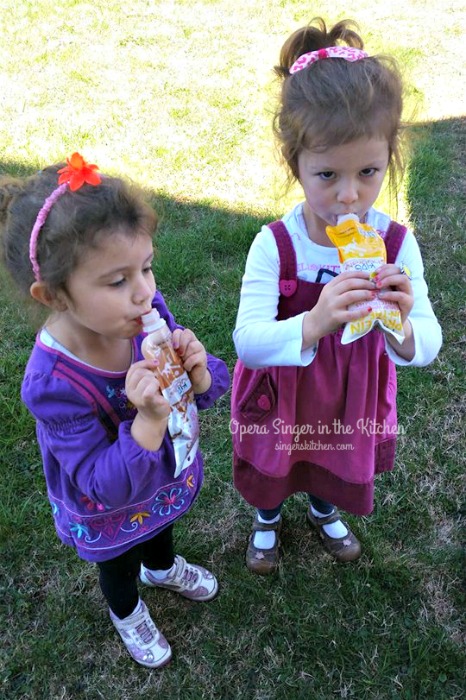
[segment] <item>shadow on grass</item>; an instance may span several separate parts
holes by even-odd
[[[44,697],[77,700],[120,697],[135,700],[150,690],[157,695],[189,700],[245,697],[253,699],[399,698],[453,700],[462,696],[464,654],[461,649],[462,563],[458,517],[463,460],[461,409],[464,404],[464,296],[463,289],[464,237],[465,119],[456,119],[418,126],[407,188],[408,203],[424,257],[431,298],[444,330],[445,343],[438,360],[426,369],[403,369],[398,372],[400,421],[409,423],[409,431],[399,448],[397,469],[378,480],[375,512],[369,518],[351,519],[364,542],[364,555],[356,565],[338,566],[323,554],[317,539],[304,528],[304,498],[290,499],[285,506],[284,555],[279,574],[270,578],[254,578],[242,563],[251,514],[231,485],[227,401],[205,418],[206,482],[196,507],[176,526],[183,553],[212,567],[221,581],[221,595],[210,606],[200,606],[152,590],[145,595],[157,622],[174,647],[174,662],[158,674],[133,666],[109,625],[94,571],[57,542],[48,509],[32,420],[22,408],[18,397],[21,371],[34,338],[21,312],[2,286],[2,337],[15,338],[12,352],[1,349],[0,386],[2,411],[0,524],[2,536],[2,602],[6,623],[2,625],[3,697],[7,700]],[[234,365],[234,353],[231,341],[246,253],[263,221],[254,216],[200,203],[179,202],[151,191],[147,193],[161,217],[156,266],[156,280],[180,322],[193,327],[210,350]],[[0,169],[14,176],[31,173],[24,164],[2,163]]]

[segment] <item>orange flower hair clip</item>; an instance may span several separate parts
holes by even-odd
[[[97,172],[98,166],[94,164],[88,164],[79,153],[75,152],[67,160],[67,165],[58,170],[59,177],[58,182],[58,186],[47,198],[39,211],[31,233],[29,245],[29,256],[35,279],[40,281],[40,270],[37,255],[37,250],[39,233],[45,222],[51,209],[55,203],[67,190],[76,191],[86,183],[93,186],[101,184],[101,177]]]
[[[95,186],[101,184],[101,177],[97,172],[98,166],[94,164],[88,164],[80,154],[75,151],[67,161],[67,165],[58,170],[59,177],[58,182],[59,185],[67,183],[71,191],[75,191],[81,187],[85,183]]]

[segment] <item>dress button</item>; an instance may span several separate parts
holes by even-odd
[[[295,292],[297,288],[297,283],[296,279],[281,279],[279,283],[279,290],[282,295],[287,297],[292,296]]]
[[[270,399],[264,394],[262,394],[257,400],[257,405],[263,410],[270,410],[271,406]]]

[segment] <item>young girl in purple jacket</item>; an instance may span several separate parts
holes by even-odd
[[[18,287],[51,311],[37,337],[22,384],[22,399],[35,418],[48,493],[57,533],[62,542],[75,548],[80,558],[98,564],[102,592],[110,607],[110,617],[135,662],[154,669],[169,662],[172,649],[154,623],[138,592],[138,577],[144,585],[169,589],[195,601],[211,601],[219,587],[213,574],[174,553],[172,534],[174,523],[189,510],[199,492],[204,475],[201,453],[175,478],[175,457],[166,422],[171,408],[161,392],[155,373],[156,361],[144,360],[141,353],[142,331],[141,316],[155,306],[172,331],[174,343],[192,383],[198,409],[207,408],[228,389],[229,379],[225,363],[207,353],[193,332],[177,324],[156,287],[152,271],[153,247],[152,240],[158,217],[139,192],[117,178],[105,176],[76,153],[65,164],[51,166],[24,181],[5,179],[0,183],[0,216],[4,261]]]

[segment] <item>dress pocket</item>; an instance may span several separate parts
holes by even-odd
[[[243,417],[253,422],[259,422],[268,416],[275,408],[277,397],[277,393],[275,385],[272,378],[268,372],[261,372],[251,383],[244,397],[239,404],[239,410]]]

